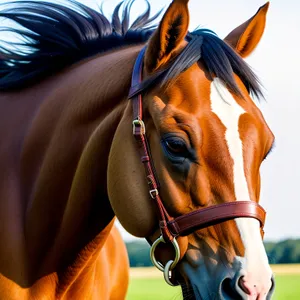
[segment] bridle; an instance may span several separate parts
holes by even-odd
[[[133,135],[137,143],[140,159],[144,166],[146,176],[148,184],[149,192],[151,199],[155,202],[161,235],[151,246],[150,255],[152,262],[160,271],[164,272],[164,277],[167,283],[171,285],[176,285],[172,280],[170,273],[175,267],[179,261],[180,257],[180,249],[176,238],[180,236],[185,236],[197,230],[229,220],[242,217],[252,218],[257,219],[260,223],[262,234],[266,214],[265,210],[257,203],[253,201],[241,201],[227,202],[196,210],[178,217],[174,218],[169,215],[162,202],[159,192],[159,183],[156,176],[148,142],[147,141],[145,123],[144,125],[143,118],[142,93],[150,86],[151,82],[149,80],[142,82],[143,59],[145,52],[145,47],[140,52],[135,63],[132,75],[131,88],[129,94],[129,99],[131,99],[133,108]],[[155,250],[160,243],[171,243],[175,251],[175,259],[167,262],[165,266],[155,258]]]

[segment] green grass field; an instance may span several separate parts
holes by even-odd
[[[152,268],[144,268],[140,269],[133,269],[131,273],[131,280],[128,293],[127,300],[182,300],[180,287],[173,288],[167,285],[160,276],[161,274]],[[274,266],[273,270],[275,274],[276,284],[275,294],[273,298],[275,300],[300,300],[300,265],[284,265],[280,266]]]

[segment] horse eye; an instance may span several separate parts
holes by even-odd
[[[183,155],[187,153],[187,151],[188,151],[186,146],[183,140],[179,139],[172,138],[172,139],[165,140],[165,143],[166,147],[170,154],[177,155],[185,156]]]

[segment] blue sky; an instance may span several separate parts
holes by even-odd
[[[300,28],[300,0],[271,0],[266,29],[261,42],[255,51],[247,61],[253,68],[259,76],[265,88],[266,101],[259,105],[262,110],[267,121],[276,137],[276,146],[273,152],[263,164],[261,168],[262,184],[261,203],[267,211],[266,231],[265,238],[269,240],[277,240],[289,237],[300,237],[300,198],[298,188],[300,184],[300,133],[300,90],[299,86],[300,54],[300,44],[299,40]],[[233,29],[251,17],[265,1],[259,0],[216,0],[210,1],[190,0],[189,6],[190,10],[190,30],[194,29],[199,25],[211,29],[223,38]],[[153,13],[167,6],[172,2],[168,0],[150,0]],[[133,19],[144,10],[145,4],[143,0],[136,0],[132,12]],[[105,0],[104,5],[104,11],[110,14],[119,0]],[[79,1],[96,9],[101,0],[81,0]],[[123,235],[128,238],[127,234],[122,230]],[[64,2],[58,0],[54,2]]]

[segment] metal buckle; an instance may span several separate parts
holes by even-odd
[[[150,251],[150,258],[154,266],[160,270],[160,271],[165,272],[165,269],[167,269],[167,273],[171,270],[175,268],[175,267],[179,261],[180,257],[180,249],[177,241],[175,237],[171,242],[174,248],[175,252],[175,257],[173,262],[169,264],[170,260],[164,267],[159,261],[156,260],[155,255],[155,251],[157,247],[160,243],[166,243],[162,235],[152,244]],[[168,265],[168,268],[165,267]]]
[[[145,125],[143,121],[139,119],[135,119],[135,121],[134,119],[132,123],[133,127],[133,133],[135,136],[136,132],[136,127],[140,127],[141,129],[141,134],[144,135],[145,135],[146,130],[145,129]]]
[[[149,193],[152,199],[155,199],[158,195],[159,193],[157,189],[153,189],[149,191]]]

